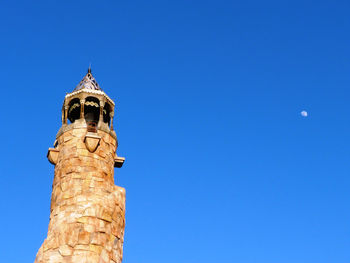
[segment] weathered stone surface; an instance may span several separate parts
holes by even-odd
[[[116,147],[116,139],[106,132],[99,130],[97,135],[101,137],[98,147],[94,152],[90,152],[86,147],[84,140],[87,130],[83,128],[76,128],[62,133],[57,139],[57,151],[58,155],[55,170],[51,200],[51,209],[50,220],[47,237],[37,254],[35,263],[80,263],[89,262],[93,263],[106,262],[120,263],[122,259],[122,252],[125,221],[125,189],[114,185],[114,167]]]

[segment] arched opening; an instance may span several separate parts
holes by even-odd
[[[76,120],[80,118],[80,108],[81,110],[80,100],[76,98],[77,99],[73,99],[69,104],[68,113],[68,120],[71,122],[69,123],[74,123],[75,121]]]
[[[99,110],[100,112],[99,105],[99,100],[96,98],[92,97],[88,97],[87,99],[86,97],[84,108],[84,117],[85,119],[87,124],[87,128],[89,132],[96,132],[97,130],[97,126],[99,119]]]
[[[110,126],[110,118],[111,106],[107,103],[106,102],[103,110],[103,122],[108,124],[109,128]]]

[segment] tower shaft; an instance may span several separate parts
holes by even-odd
[[[116,147],[116,140],[110,135],[102,131],[97,131],[100,138],[100,144],[95,152],[91,153],[86,148],[84,141],[87,129],[73,129],[63,133],[57,140],[58,158],[55,171],[51,201],[51,209],[50,220],[47,238],[38,253],[35,263],[74,262],[96,262],[119,263],[122,259],[122,250],[125,220],[125,189],[114,185],[114,155]]]

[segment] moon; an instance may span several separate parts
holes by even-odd
[[[304,110],[303,111],[302,110],[300,114],[302,115],[300,116],[307,117],[308,116],[308,112]]]

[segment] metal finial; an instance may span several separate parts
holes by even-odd
[[[91,63],[89,64],[88,73],[92,74],[91,73]]]

